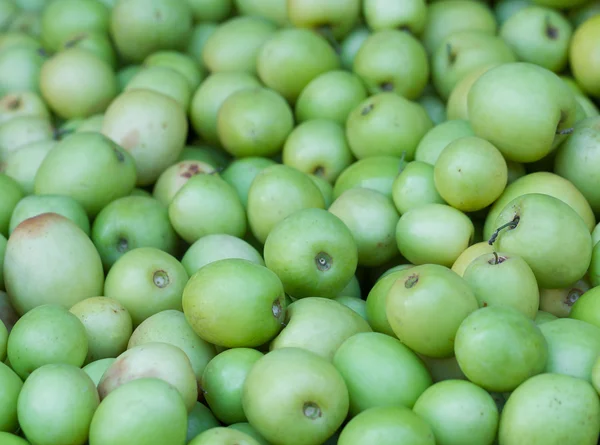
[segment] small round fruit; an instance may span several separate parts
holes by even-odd
[[[83,372],[84,370],[92,380],[95,386],[97,386],[101,379],[103,375],[110,366],[117,358],[105,358],[89,363],[82,368]]]
[[[124,88],[124,92],[133,90],[146,89],[154,91],[165,95],[171,98],[180,104],[183,108],[187,110],[191,99],[192,92],[188,80],[179,72],[171,68],[160,66],[146,66],[134,75]]]
[[[18,427],[18,422],[17,407],[19,394],[21,391],[23,383],[20,377],[8,366],[0,361],[0,388],[2,388],[0,403],[0,444],[2,437],[1,432],[14,432]]]
[[[486,240],[481,242],[477,243],[470,246],[461,253],[452,266],[451,269],[460,276],[464,276],[464,273],[467,268],[475,259],[484,254],[493,253],[494,249]]]
[[[548,312],[560,318],[569,317],[573,306],[583,294],[587,292],[592,287],[589,281],[585,276],[584,278],[562,289],[540,289],[540,310]]]
[[[392,198],[392,187],[395,179],[406,163],[401,157],[391,156],[375,156],[356,161],[346,168],[339,176],[334,185],[334,198],[338,198],[345,191],[355,187],[366,188],[378,191],[388,197]]]
[[[407,164],[394,181],[392,188],[392,195],[393,201],[399,213],[403,214],[413,208],[432,203],[444,204],[445,202],[436,188],[434,180],[434,167],[426,162],[416,161],[412,161]]]
[[[452,142],[463,137],[474,136],[473,130],[468,120],[458,119],[453,120],[449,120],[433,127],[425,134],[418,144],[415,154],[415,160],[427,163],[433,166],[446,146]]]
[[[580,25],[575,31],[571,40],[569,52],[570,66],[574,76],[580,86],[590,95],[600,99],[600,82],[598,82],[598,75],[600,72],[600,64],[599,60],[600,48],[598,44],[598,39],[600,26],[600,14],[590,18]]]
[[[241,431],[221,426],[217,426],[204,431],[198,435],[189,442],[189,445],[205,445],[220,444],[227,445],[231,444],[238,445],[260,445],[258,441],[251,436]]]

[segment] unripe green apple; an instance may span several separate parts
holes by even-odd
[[[116,53],[109,38],[108,33],[96,31],[80,31],[66,37],[64,41],[61,42],[60,47],[61,50],[66,50],[70,48],[78,48],[88,51],[105,62],[114,70],[117,66]]]
[[[392,92],[412,100],[418,98],[426,86],[430,71],[426,52],[419,40],[408,33],[395,29],[384,29],[373,33],[363,42],[354,59],[353,70],[364,82],[368,90],[372,94],[384,92]]]
[[[540,289],[540,309],[550,313],[557,317],[561,318],[568,317],[576,301],[586,292],[590,289],[591,285],[586,276],[576,282],[562,289]]]
[[[593,288],[586,291],[573,303],[569,316],[571,318],[587,322],[588,323],[600,327],[600,317],[597,308],[600,302],[599,291],[600,293],[600,288],[593,287]]]
[[[453,120],[469,120],[468,107],[468,93],[475,82],[486,72],[499,64],[495,63],[491,63],[471,70],[458,81],[453,88],[447,100],[447,105],[446,107],[448,119]]]
[[[428,84],[422,96],[417,99],[416,101],[423,106],[426,112],[434,124],[435,125],[441,124],[447,120],[446,105],[445,101],[441,99],[432,87]]]
[[[196,436],[209,429],[221,426],[221,423],[216,418],[210,409],[204,404],[198,401],[195,406],[189,414],[188,413],[187,443],[190,443]]]
[[[40,116],[50,118],[49,110],[41,97],[34,92],[28,91],[20,91],[22,92],[9,93],[0,98],[0,124],[4,123],[18,116]]]
[[[235,189],[244,207],[247,208],[249,189],[254,179],[259,172],[272,165],[277,163],[269,158],[257,157],[247,157],[232,161],[221,174],[221,177]]]
[[[272,21],[278,25],[281,26],[289,25],[287,13],[287,0],[233,0],[237,10],[240,15],[250,15],[263,17]]]
[[[371,32],[370,29],[363,25],[359,25],[352,30],[340,44],[340,55],[342,67],[350,71],[352,70],[355,57],[360,48],[366,39],[370,36]]]
[[[10,120],[0,125],[0,161],[5,161],[9,156],[20,148],[34,142],[52,140],[54,133],[50,120],[46,117],[32,115],[34,116],[21,116]]]
[[[486,240],[481,242],[477,243],[470,246],[461,253],[452,266],[451,269],[460,276],[463,277],[465,271],[474,260],[481,256],[485,254],[491,253],[495,250],[489,244]]]
[[[190,93],[194,92],[199,86],[205,75],[201,66],[198,66],[198,62],[190,56],[177,51],[167,50],[157,51],[148,56],[143,62],[143,67],[153,67],[158,66],[172,69],[184,76],[188,83],[190,88]]]
[[[436,188],[434,180],[434,167],[426,162],[417,161],[413,161],[408,163],[394,181],[392,191],[392,197],[396,208],[401,215],[412,209],[424,205],[435,203],[444,204],[445,202]]]
[[[220,172],[227,167],[231,160],[229,154],[220,148],[219,148],[197,142],[191,145],[186,145],[178,158],[178,161],[199,161],[207,163]]]
[[[23,381],[11,368],[2,362],[0,362],[0,382],[4,396],[0,400],[0,441],[5,440],[2,432],[13,432],[17,430],[18,426],[17,407],[18,397],[23,385]],[[12,445],[12,442],[2,442],[8,445]]]
[[[0,293],[5,289],[4,278],[3,265],[4,263],[5,253],[7,245],[7,240],[4,235],[0,234]],[[1,352],[0,353],[0,362],[4,359]],[[0,321],[3,321],[4,317],[0,317]],[[0,345],[0,351],[3,349]],[[7,326],[3,325],[6,330]],[[0,326],[0,330],[2,330],[2,326]],[[0,343],[2,343],[2,340],[0,340]],[[2,336],[0,333],[0,337]]]
[[[533,0],[534,3],[541,5],[558,9],[570,9],[584,4],[588,0]]]
[[[191,445],[208,445],[216,443],[220,443],[225,444],[234,443],[237,445],[260,445],[260,443],[251,436],[241,431],[220,426],[217,426],[204,431],[194,438],[188,443]]]
[[[402,158],[394,156],[374,156],[359,160],[353,163],[344,170],[337,179],[334,185],[334,198],[337,199],[341,194],[350,189],[355,187],[371,189],[379,192],[391,198],[393,184],[398,174],[404,167],[406,163]]]
[[[395,2],[388,2],[385,0],[365,0],[363,3],[363,12],[366,22],[370,29],[377,31],[383,29],[398,29],[409,32],[415,35],[420,35],[426,23],[427,10],[427,6],[424,0],[403,0]]]
[[[455,120],[449,120],[433,127],[424,135],[417,146],[415,153],[415,160],[434,165],[445,147],[452,142],[460,138],[470,136],[474,136],[473,130],[468,120],[457,119]]]
[[[40,89],[39,84],[41,68],[47,57],[41,53],[39,47],[29,46],[15,45],[0,52],[0,97],[8,93],[16,93],[22,91],[30,91],[39,94]]]
[[[0,172],[0,192],[3,198],[0,202],[0,234],[7,238],[8,236],[11,217],[15,208],[24,196],[24,193],[20,185],[12,178]]]
[[[227,18],[232,13],[233,1],[231,0],[187,0],[187,2],[191,8],[193,17],[196,22],[220,22]]]
[[[154,186],[152,194],[157,201],[168,207],[177,193],[187,182],[192,177],[199,174],[212,174],[216,172],[215,167],[206,162],[193,160],[181,161],[171,166],[161,173]]]
[[[319,0],[287,0],[287,13],[289,21],[294,27],[314,29],[321,32],[327,37],[331,36],[335,39],[343,38],[353,27],[359,19],[361,8],[361,4],[360,0],[335,0],[324,3]]]
[[[94,383],[96,387],[102,376],[108,368],[117,358],[105,358],[90,363],[81,368],[81,369],[87,373]]]
[[[169,97],[179,103],[183,108],[187,110],[191,99],[192,91],[186,78],[181,74],[171,68],[160,66],[149,66],[143,68],[132,77],[123,90],[125,92],[135,90],[145,89],[157,92]]]
[[[366,303],[363,299],[351,296],[344,295],[344,292],[342,291],[339,296],[335,297],[334,300],[344,305],[360,315],[363,319],[367,320],[366,313]]]
[[[392,337],[396,336],[387,318],[386,307],[386,301],[387,295],[391,288],[405,268],[387,272],[377,281],[369,292],[366,299],[366,310],[367,320],[374,331],[386,334]]]

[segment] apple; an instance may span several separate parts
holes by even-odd
[[[228,20],[219,26],[207,39],[202,52],[202,61],[210,72],[246,72],[256,74],[257,55],[263,45],[275,32],[277,28],[275,24],[261,17],[249,16],[240,16]]]
[[[465,30],[452,33],[442,40],[432,55],[432,62],[431,71],[433,84],[441,97],[447,99],[458,82],[472,71],[491,64],[504,64],[513,62],[517,60],[509,45],[499,37],[480,30]]]
[[[308,174],[309,179],[310,178],[320,191],[323,197],[325,205],[325,209],[329,208],[333,202],[334,198],[333,197],[333,187],[331,183],[326,180],[321,176],[317,176],[314,174]]]
[[[498,23],[500,27],[511,17],[522,9],[533,5],[533,0],[500,0],[494,3],[494,13]]]
[[[142,186],[152,184],[160,175],[165,168],[173,164],[179,156],[183,148],[188,128],[187,120],[183,108],[174,100],[160,93],[144,89],[128,91],[118,96],[110,105],[106,111],[102,128],[102,133],[128,151],[134,158],[137,171],[137,184]]]
[[[188,443],[191,445],[208,445],[216,443],[220,443],[225,444],[234,443],[237,445],[260,445],[259,442],[249,435],[241,431],[236,430],[220,426],[218,426],[207,430],[201,433]]]
[[[538,326],[539,326],[545,323],[556,320],[558,317],[550,313],[540,310],[539,309],[534,320],[534,323]]]
[[[208,405],[216,417],[225,424],[230,424],[247,421],[242,407],[242,389],[248,374],[253,366],[264,354],[254,349],[246,348],[235,348],[221,352],[209,362],[203,372],[201,383],[203,393]]]
[[[362,78],[368,90],[372,94],[384,92],[393,92],[412,100],[418,98],[425,88],[430,71],[426,53],[422,44],[414,37],[408,33],[394,29],[382,29],[371,34],[362,44],[358,50],[353,62],[353,72]]]
[[[0,125],[0,161],[5,161],[9,156],[20,148],[34,142],[51,140],[54,135],[54,131],[48,118],[43,116],[21,116],[13,119]]]
[[[269,89],[257,87],[241,90],[233,93],[222,103],[217,116],[217,134],[224,149],[234,157],[262,156],[267,157],[277,154],[281,149],[286,139],[294,127],[293,112],[282,96]]]
[[[71,48],[78,48],[88,51],[105,62],[114,70],[117,66],[117,61],[116,54],[109,37],[106,32],[92,31],[80,31],[66,37],[60,44],[60,50],[62,51]]]
[[[392,196],[394,204],[399,213],[403,214],[414,208],[424,205],[435,203],[444,204],[445,202],[436,189],[434,181],[434,167],[426,162],[416,161],[412,161],[407,164],[394,181],[392,191]]]
[[[253,234],[260,243],[264,243],[275,225],[296,211],[308,208],[325,208],[325,203],[322,193],[309,176],[289,166],[277,164],[267,167],[257,174],[250,187],[248,194],[247,215],[250,228]]]
[[[4,2],[0,4],[0,30],[4,31],[10,24],[16,15],[18,14],[19,8],[12,2]]]
[[[592,384],[595,390],[600,394],[600,358],[597,358],[594,365],[592,369]]]
[[[34,92],[28,91],[23,91],[21,92],[11,93],[7,94],[0,98],[0,124],[7,122],[15,117],[24,116],[40,116],[50,118],[50,113],[47,106],[41,97]]]
[[[0,235],[8,236],[11,217],[15,207],[16,207],[24,195],[22,188],[14,179],[4,174],[0,173],[0,191],[3,197],[2,201],[0,201]]]
[[[247,208],[248,202],[248,196],[250,187],[254,179],[261,170],[277,163],[269,158],[257,157],[247,157],[233,160],[225,169],[220,176],[235,189],[244,207]]]
[[[480,307],[495,306],[507,306],[518,310],[533,320],[538,310],[540,299],[540,293],[534,273],[524,259],[516,255],[505,254],[500,252],[486,253],[474,259],[467,267],[463,275],[464,280],[470,285],[478,301]]]
[[[0,97],[8,93],[17,93],[23,91],[30,91],[36,93],[40,92],[39,84],[41,68],[47,57],[41,53],[39,47],[23,45],[14,45],[0,52]]]
[[[74,132],[95,132],[100,133],[101,131],[104,118],[104,113],[97,113],[83,120],[83,121]]]
[[[499,65],[499,63],[491,63],[473,69],[463,76],[454,86],[447,100],[447,116],[449,120],[469,120],[468,107],[468,95],[471,88],[476,81],[486,72],[492,68]]]
[[[342,41],[339,46],[339,51],[342,67],[350,71],[352,70],[354,60],[358,51],[364,42],[371,34],[371,32],[369,28],[363,25],[359,25],[352,30]]]
[[[427,10],[427,6],[424,0],[403,0],[399,2],[391,3],[380,0],[365,0],[363,3],[363,13],[366,22],[370,29],[377,31],[384,29],[397,29],[404,30],[416,35],[420,35],[426,23]]]
[[[348,412],[349,400],[348,391],[342,377],[333,365],[325,359],[311,352],[299,348],[289,347],[270,352],[256,362],[250,371],[243,386],[242,405],[249,422],[265,439],[272,443],[285,443],[291,445],[320,445],[340,427]],[[294,385],[294,392],[289,391],[290,385]]]
[[[338,302],[349,308],[358,314],[364,319],[367,320],[366,311],[366,302],[362,298],[345,295],[343,291],[338,296],[332,299]]]
[[[302,122],[313,119],[328,119],[344,125],[350,112],[360,103],[367,98],[367,91],[361,79],[356,74],[341,70],[333,70],[322,74],[315,78],[302,90],[295,104],[295,116],[298,122]]]
[[[246,215],[242,204],[234,188],[217,175],[213,174],[194,175],[174,196],[168,208],[169,218],[171,224],[179,236],[190,244],[204,236],[216,233],[227,234],[240,237],[246,232]]]
[[[469,315],[462,323],[456,332],[455,345],[455,354],[460,367],[470,381],[487,390],[499,392],[512,391],[528,379],[544,371],[548,355],[548,345],[542,333],[532,320],[518,310],[511,307],[497,305],[481,308]]]
[[[332,361],[337,350],[346,340],[357,333],[366,332],[371,332],[369,325],[361,316],[351,309],[338,302],[331,299],[316,297],[306,297],[293,302],[288,308],[285,321],[285,327],[272,341],[269,345],[269,351],[287,348],[301,348],[312,352],[328,360]]]
[[[486,140],[474,136],[460,138],[448,144],[439,155],[434,167],[434,178],[435,186],[443,200],[455,208],[467,212],[471,212],[483,209],[494,202],[503,192],[507,183],[507,167],[506,162],[498,149]]]
[[[562,289],[540,289],[540,309],[561,318],[568,317],[574,304],[583,294],[589,290],[591,286],[586,276],[576,282]]]
[[[187,322],[184,315],[181,311],[172,309],[159,312],[151,316],[145,320],[134,330],[127,343],[127,349],[129,349],[149,343],[157,342],[168,343],[181,349],[188,357],[197,380],[199,383],[206,366],[209,362],[216,354],[215,346],[201,339],[193,330]]]
[[[7,345],[8,337],[9,333],[7,328],[2,320],[0,320],[0,361],[2,361],[6,360]]]
[[[445,101],[440,98],[431,85],[428,85],[425,89],[423,95],[417,99],[417,102],[423,106],[426,112],[434,124],[435,125],[441,124],[447,120],[446,105]]]
[[[123,90],[125,92],[135,90],[145,89],[157,92],[169,97],[177,102],[185,109],[187,109],[191,100],[192,92],[188,80],[180,73],[171,68],[160,66],[149,66],[144,67],[131,78]]]
[[[35,178],[34,190],[37,195],[56,195],[60,194],[71,197],[81,204],[90,217],[94,217],[108,204],[114,200],[129,195],[135,186],[136,178],[136,168],[134,159],[128,152],[105,136],[99,133],[86,132],[72,134],[57,143],[55,147],[46,155],[39,168]]]
[[[193,439],[201,433],[209,429],[221,426],[220,422],[216,418],[210,409],[200,402],[197,402],[193,409],[188,415],[188,422],[186,443],[190,443]]]
[[[24,383],[19,396],[17,409],[20,428],[31,443],[65,443],[82,444],[87,441],[90,423],[100,401],[94,384],[90,378],[85,372],[70,364],[47,364],[35,370]]]
[[[498,251],[511,253],[522,257],[532,269],[541,288],[558,288],[565,287],[583,277],[586,273],[591,260],[592,250],[591,236],[583,221],[572,208],[560,200],[548,195],[533,193],[518,197],[505,206],[495,222],[496,230],[489,241]]]
[[[308,29],[285,28],[277,31],[261,48],[257,57],[257,71],[260,78],[266,87],[274,90],[291,103],[295,102],[301,92],[312,80],[325,72],[340,68],[340,60],[335,51],[323,37]]]
[[[427,18],[423,32],[421,37],[424,45],[429,54],[433,54],[438,48],[444,39],[454,33],[467,30],[480,31],[492,35],[496,35],[497,24],[492,11],[487,5],[469,0],[459,0],[451,2],[445,1],[435,2],[428,6],[427,11]]]
[[[200,337],[206,341],[226,348],[260,346],[275,337],[282,327],[282,323],[285,317],[286,308],[282,283],[275,273],[265,267],[243,259],[232,258],[218,261],[208,264],[193,275],[186,284],[182,297],[183,311],[189,324]]]
[[[79,367],[83,366],[88,350],[88,341],[85,327],[76,316],[63,307],[53,304],[46,304],[37,307],[28,312],[19,319],[12,329],[8,340],[7,353],[11,368],[24,380],[30,376],[32,372],[46,364],[68,364]]]
[[[350,148],[355,157],[359,159],[375,156],[403,156],[407,162],[414,158],[416,148],[422,138],[434,125],[422,106],[417,103],[391,92],[384,92],[372,96],[361,103],[349,114],[346,124],[346,134]],[[403,122],[403,126],[397,126],[395,122]]]
[[[197,402],[198,393],[197,382],[190,362],[186,354],[179,348],[171,344],[160,342],[152,342],[128,349],[117,357],[103,375],[98,385],[98,393],[102,401],[112,392],[134,380],[152,377],[161,379],[173,386],[180,394],[189,413]]]
[[[167,443],[179,444],[185,442],[187,430],[187,411],[182,397],[177,389],[163,380],[152,377],[144,377],[127,383],[120,386],[113,391],[101,402],[92,419],[89,432],[89,443],[96,445],[129,445],[133,443],[143,443],[147,445],[161,445]]]
[[[165,50],[153,52],[143,62],[143,67],[163,67],[172,69],[182,75],[188,83],[190,88],[190,94],[198,88],[205,76],[203,68],[197,64],[199,62],[190,56],[177,51]]]
[[[109,270],[118,259],[131,250],[143,247],[153,247],[174,255],[177,249],[178,238],[170,222],[167,209],[155,199],[149,196],[128,196],[114,200],[103,208],[96,217],[92,225],[91,238],[101,258],[105,270]]]
[[[375,442],[379,445],[393,445],[399,443],[408,443],[416,445],[435,445],[436,441],[432,430],[425,420],[420,417],[411,410],[402,406],[382,406],[370,408],[355,417],[344,427],[337,443],[341,445],[356,445]]]
[[[600,328],[600,318],[596,308],[600,300],[598,296],[598,292],[600,289],[596,289],[596,287],[592,287],[592,288],[582,293],[582,295],[572,304],[569,316],[570,318],[580,320],[596,326]]]
[[[233,5],[233,0],[187,0],[187,2],[191,8],[193,17],[196,22],[220,22],[227,18],[232,11]]]
[[[137,63],[142,61],[150,54],[158,50],[182,49],[190,35],[192,27],[192,11],[187,0],[153,0],[149,2],[145,0],[131,0],[127,1],[119,1],[112,10],[110,20],[110,33],[116,49],[119,54],[125,61]]]
[[[95,386],[97,386],[102,376],[108,368],[117,358],[106,358],[98,360],[89,363],[83,367],[81,369],[87,373],[94,383]]]
[[[454,338],[464,319],[479,307],[476,298],[466,281],[447,268],[436,264],[426,264],[406,269],[399,273],[386,298],[386,313],[390,326],[401,341],[415,352],[432,358],[445,358],[454,355]]]
[[[164,170],[158,178],[153,188],[152,196],[164,205],[168,207],[177,193],[187,182],[191,177],[200,174],[214,174],[217,170],[214,166],[206,162],[194,160],[187,160],[185,161],[180,161]]]
[[[15,432],[18,427],[17,404],[19,395],[23,386],[23,382],[19,376],[8,366],[0,361],[0,383],[3,390],[3,396],[0,402],[0,440],[4,439],[1,432]]]
[[[127,343],[132,333],[132,319],[125,307],[115,299],[103,297],[91,297],[76,303],[69,311],[77,316],[86,329],[88,341],[88,352],[85,364],[89,363],[99,359],[115,357],[124,352],[127,347]]]
[[[500,421],[498,438],[500,443],[514,445],[522,443],[555,445],[568,442],[580,444],[596,444],[600,427],[600,404],[597,394],[588,382],[570,376],[548,373],[533,377],[524,383],[512,393],[503,409]]]
[[[573,31],[573,27],[561,13],[548,7],[538,6],[530,6],[522,9],[515,13],[502,24],[499,35],[512,49],[519,60],[536,64],[554,72],[560,72],[567,66],[569,45]]]
[[[261,445],[269,445],[271,444],[265,440],[256,429],[246,422],[240,422],[228,426],[228,428],[240,431],[252,437]]]
[[[424,135],[417,146],[415,153],[415,160],[433,165],[435,164],[441,153],[447,145],[456,140],[465,137],[474,136],[473,130],[468,120],[459,119],[449,120],[433,127]]]
[[[494,442],[497,433],[499,421],[499,412],[492,396],[486,391],[471,382],[459,380],[447,380],[435,384],[426,389],[417,400],[414,406],[413,411],[427,422],[431,427],[435,436],[437,445],[457,445],[468,443],[490,444]]]
[[[230,155],[220,148],[198,142],[195,142],[191,145],[185,145],[177,161],[185,161],[189,160],[196,161],[202,161],[214,167],[217,171],[221,171],[227,167],[231,160]]]
[[[31,48],[40,49],[40,43],[37,38],[24,32],[16,30],[12,31],[3,32],[0,38],[0,50],[1,50],[16,46],[23,46]],[[4,5],[8,4],[5,1]]]
[[[93,244],[86,234],[73,221],[54,213],[44,213],[25,220],[15,228],[8,241],[4,261],[4,282],[12,304],[19,314],[23,314],[36,307],[48,303],[60,305],[69,308],[74,304],[88,297],[101,295],[104,281],[101,259]],[[57,245],[64,246],[58,250]]]
[[[388,320],[386,310],[387,296],[391,288],[395,283],[398,278],[402,276],[402,270],[415,266],[400,267],[396,270],[386,272],[373,286],[369,292],[366,299],[366,310],[367,320],[374,331],[386,334],[392,337],[396,336]]]
[[[451,269],[460,276],[463,277],[466,270],[476,259],[485,254],[492,253],[494,249],[487,241],[483,241],[474,244],[470,246],[462,252],[452,265]]]
[[[456,359],[454,356],[445,358],[435,358],[429,357],[419,354],[417,354],[425,364],[431,374],[433,382],[436,383],[449,380],[468,380],[460,368]]]
[[[394,156],[374,156],[359,160],[351,164],[339,175],[334,184],[333,196],[336,200],[343,193],[348,190],[354,188],[365,188],[377,191],[392,199],[392,190],[393,184],[399,172],[403,169],[406,164],[403,158]]]
[[[519,162],[531,162],[538,161],[551,152],[554,147],[565,139],[563,133],[570,131],[574,123],[576,102],[573,94],[557,75],[546,69],[530,63],[520,62],[516,63],[506,63],[488,70],[473,84],[468,95],[469,118],[476,135],[488,140],[500,150],[506,159]]]
[[[571,9],[585,4],[588,0],[534,0],[534,3],[545,6],[560,9]]]
[[[401,216],[396,227],[396,240],[400,253],[410,262],[417,265],[431,263],[451,267],[458,257],[472,242],[474,234],[473,223],[465,214],[454,208],[447,205],[434,203],[413,208]]]
[[[123,67],[116,72],[119,93],[122,93],[129,82],[137,73],[143,69],[143,66],[140,64],[133,64],[131,65],[127,65]]]

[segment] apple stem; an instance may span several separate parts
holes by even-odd
[[[517,227],[518,224],[520,219],[518,215],[516,216],[515,216],[513,220],[506,223],[496,229],[490,238],[488,242],[489,245],[493,245],[499,235],[500,231],[506,228],[508,228],[511,230]],[[495,253],[497,259],[497,255],[494,251],[494,255]]]
[[[496,251],[493,251],[493,254],[495,258],[494,261],[494,265],[497,265],[499,260],[499,259],[498,255]]]

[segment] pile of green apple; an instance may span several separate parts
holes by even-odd
[[[596,445],[600,435],[600,165],[600,2],[596,0],[241,0],[0,0],[0,445]]]

